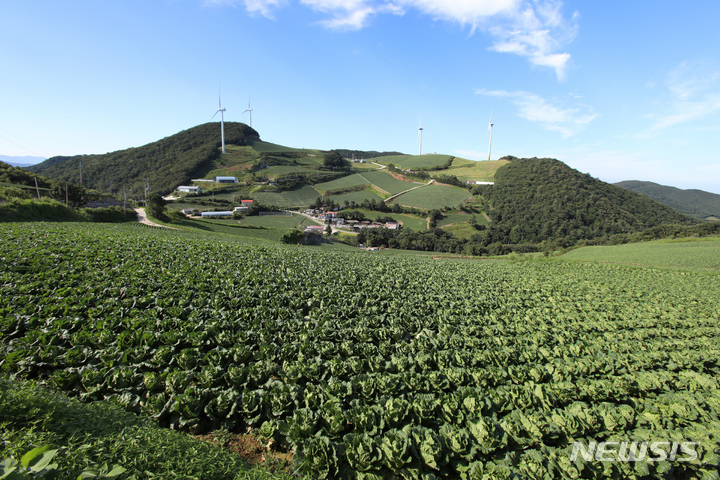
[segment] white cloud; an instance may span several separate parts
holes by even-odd
[[[489,30],[496,40],[491,49],[496,52],[516,54],[528,58],[532,65],[554,68],[558,79],[564,79],[571,56],[565,52],[559,52],[565,45],[571,43],[577,35],[577,13],[568,20],[561,15],[562,2],[550,0],[546,3],[532,2],[525,2],[503,20],[492,26]]]
[[[358,30],[367,26],[373,16],[384,14],[402,15],[408,10],[413,9],[439,20],[457,23],[463,27],[470,27],[473,34],[478,28],[488,34],[492,39],[491,51],[526,57],[532,65],[554,69],[558,78],[564,79],[571,55],[561,49],[573,41],[577,33],[577,13],[566,19],[562,13],[562,2],[558,0],[299,0],[299,3],[315,11],[330,17],[319,22],[324,27],[336,30]],[[248,12],[260,14],[272,19],[274,11],[287,5],[291,0],[203,0],[206,5],[231,5],[244,4]]]
[[[710,117],[720,112],[720,70],[700,62],[691,63],[685,61],[668,74],[665,84],[666,88],[665,96],[661,101],[662,106],[659,112],[646,115],[653,123],[649,130],[641,136],[681,124]]]
[[[540,125],[547,130],[559,132],[562,136],[566,138],[574,135],[582,130],[597,117],[590,106],[582,105],[576,105],[568,107],[553,105],[535,93],[523,91],[481,90],[477,90],[477,94],[499,98],[507,98],[517,107],[517,115],[527,120]]]
[[[463,26],[470,26],[473,30],[490,17],[500,14],[506,13],[508,14],[516,10],[520,0],[399,0],[403,6],[416,9],[426,14],[442,20],[456,22]]]
[[[248,12],[252,14],[259,14],[271,19],[274,18],[273,11],[283,7],[287,4],[287,0],[204,0],[204,5],[215,6],[234,6],[241,3],[243,4]]]
[[[371,17],[375,15],[388,13],[395,14],[403,14],[404,12],[400,6],[391,2],[376,2],[369,0],[301,0],[301,4],[309,7],[314,10],[331,16],[332,18],[319,22],[326,27],[335,30],[359,30],[365,27],[368,23]]]

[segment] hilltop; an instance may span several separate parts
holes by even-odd
[[[87,188],[103,191],[112,191],[117,192],[125,188],[129,195],[141,195],[147,180],[153,190],[164,192],[169,192],[179,185],[198,175],[202,175],[212,167],[214,161],[220,157],[219,127],[217,123],[207,123],[183,131],[155,142],[142,146],[104,154],[65,156],[52,157],[41,163],[27,168],[31,172],[39,173],[54,180],[80,183],[80,174],[82,170],[82,185]],[[242,146],[259,139],[258,133],[247,125],[228,121],[225,125],[226,144]]]
[[[696,189],[689,189],[685,190],[670,186],[661,185],[653,182],[632,180],[619,182],[613,185],[638,193],[645,195],[678,211],[699,219],[714,220],[720,219],[720,195]]]

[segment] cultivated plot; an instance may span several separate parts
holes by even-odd
[[[457,187],[438,185],[428,185],[408,192],[401,195],[392,201],[401,205],[427,209],[433,209],[447,207],[456,207],[472,196],[467,190]]]

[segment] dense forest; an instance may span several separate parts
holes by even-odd
[[[496,171],[494,186],[476,186],[476,193],[480,193],[490,205],[489,215],[492,221],[491,225],[484,234],[486,244],[498,241],[505,244],[531,243],[535,244],[552,239],[574,243],[579,240],[638,232],[663,224],[692,225],[696,220],[642,195],[606,183],[571,168],[558,160],[532,158],[528,159],[515,159]]]
[[[656,183],[645,181],[624,181],[613,184],[615,185],[634,192],[642,194],[671,207],[681,212],[699,219],[706,219],[711,217],[720,218],[720,195],[696,189],[691,189],[685,190],[674,187],[662,185]]]
[[[103,191],[119,192],[124,187],[129,195],[142,195],[146,179],[152,190],[162,193],[168,193],[178,186],[207,171],[212,161],[220,156],[220,135],[218,123],[207,123],[183,131],[155,142],[139,147],[98,155],[61,156],[54,157],[27,169],[57,180],[80,183],[80,174],[82,166],[82,185],[87,188]],[[244,146],[259,139],[258,133],[247,125],[235,122],[225,122],[225,145],[237,145]]]

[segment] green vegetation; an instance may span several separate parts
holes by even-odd
[[[331,201],[338,205],[342,205],[345,201],[351,203],[354,202],[359,204],[367,201],[374,201],[378,203],[383,203],[383,199],[374,192],[368,189],[363,190],[353,191],[350,192],[332,195],[327,195],[326,199]]]
[[[287,198],[290,205],[294,206],[303,207],[308,206],[314,202],[320,196],[319,192],[309,185],[307,185],[290,190],[286,190],[282,192],[282,195]]]
[[[692,225],[695,220],[639,194],[605,183],[579,172],[556,160],[531,158],[533,159],[515,159],[497,170],[495,177],[495,186],[476,186],[474,191],[483,195],[493,208],[488,212],[492,222],[484,234],[486,244],[498,241],[505,244],[536,243],[552,240],[562,245],[572,245],[579,240],[611,236],[617,234],[640,232],[645,229],[665,224]]]
[[[331,181],[314,185],[315,189],[325,195],[331,195],[336,193],[345,193],[344,191],[358,187],[362,189],[370,183],[359,174],[350,174]]]
[[[0,420],[3,442],[0,442],[0,459],[21,458],[32,446],[45,445],[45,452],[50,447],[56,450],[50,457],[55,464],[44,466],[49,478],[75,480],[84,471],[82,478],[116,478],[109,475],[112,470],[126,472],[120,479],[132,478],[206,478],[236,480],[281,478],[263,470],[246,466],[240,457],[222,450],[219,446],[153,425],[151,421],[132,414],[109,402],[83,403],[64,394],[50,391],[34,383],[13,381],[0,378]],[[40,478],[40,474],[23,477],[10,476],[6,478]],[[90,476],[94,470],[97,477]],[[0,475],[4,465],[0,464]]]
[[[440,167],[448,163],[453,157],[448,155],[436,154],[426,154],[421,156],[411,155],[396,155],[379,157],[374,159],[373,161],[386,165],[393,164],[398,168],[416,170]]]
[[[162,193],[169,193],[179,185],[186,183],[193,178],[200,178],[214,168],[213,163],[220,155],[219,147],[220,143],[219,124],[214,122],[194,127],[158,141],[139,147],[98,155],[59,156],[51,158],[27,169],[62,182],[80,183],[80,164],[82,163],[82,186],[103,191],[109,187],[116,191],[126,188],[128,195],[141,196],[147,179],[153,190]],[[244,124],[233,122],[225,122],[225,138],[228,145],[244,146],[260,139],[257,132]]]
[[[73,403],[48,401],[38,410],[18,388],[5,388],[0,423],[14,425],[7,448],[15,455],[30,444],[58,447],[74,442],[57,461],[80,471],[90,462],[122,465],[131,472],[175,471],[182,477],[232,478],[242,467],[216,449],[189,442],[181,448],[176,433],[148,426],[142,418],[110,421],[106,415],[108,401],[173,428],[197,432],[221,429],[239,432],[250,428],[280,450],[293,450],[296,467],[311,478],[355,478],[369,475],[438,478],[664,478],[669,470],[678,478],[711,478],[718,471],[720,396],[720,337],[719,274],[556,260],[485,262],[334,252],[313,248],[239,242],[229,236],[207,236],[124,225],[70,224],[3,224],[0,251],[5,267],[0,273],[0,373],[38,381],[89,402],[98,424],[65,413]],[[574,441],[687,441],[698,442],[696,461],[570,462]],[[100,430],[103,434],[87,438],[80,428]],[[54,413],[49,419],[39,416],[45,407]]]
[[[565,254],[562,258],[577,260],[665,267],[700,270],[707,269],[720,269],[720,240],[716,236],[702,239],[686,239],[655,241],[612,246],[589,246],[575,249]]]
[[[472,196],[467,190],[456,187],[437,185],[429,185],[404,193],[391,202],[406,206],[427,209],[451,207],[456,207]]]
[[[669,206],[682,213],[700,219],[712,218],[720,219],[720,195],[695,189],[683,190],[673,187],[661,185],[652,182],[642,181],[625,181],[613,184],[628,190],[645,195],[659,202]]]
[[[258,139],[247,142],[256,152],[275,153],[279,152],[286,153],[302,151],[293,148],[262,141]]]
[[[454,175],[463,181],[473,180],[488,181],[493,181],[495,173],[499,168],[510,162],[507,160],[483,161],[473,161],[455,158],[451,167],[447,170],[439,172],[432,172],[433,177],[438,174]]]
[[[408,181],[399,180],[393,177],[391,174],[384,170],[377,171],[365,172],[360,174],[374,186],[392,195],[400,193],[417,186],[417,183]]]

